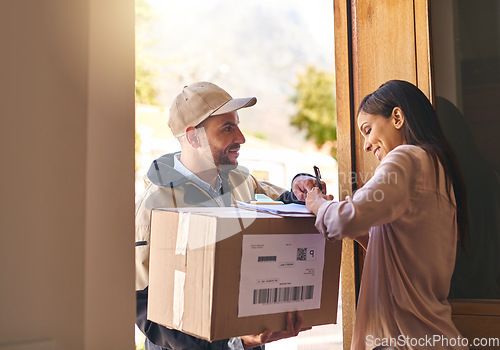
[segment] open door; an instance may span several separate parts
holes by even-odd
[[[436,100],[434,71],[448,68],[449,62],[440,60],[440,65],[435,64],[431,31],[435,36],[446,30],[456,31],[459,26],[452,24],[445,28],[431,23],[432,9],[439,18],[435,23],[439,23],[443,13],[431,7],[431,2],[427,0],[334,0],[334,6],[338,141],[339,187],[340,200],[351,194],[370,178],[377,165],[373,157],[365,156],[363,149],[363,140],[357,129],[355,115],[360,100],[387,80],[400,79],[414,83],[424,92],[436,107]],[[493,293],[488,300],[456,300],[452,302],[455,323],[464,336],[471,338],[478,336],[499,336],[500,326],[500,296]],[[351,240],[344,240],[342,262],[342,286],[344,341],[344,349],[350,349],[357,295],[362,271],[364,250]],[[499,130],[498,105],[500,98],[499,83],[454,86],[460,99],[465,98],[467,109],[476,108],[475,112],[468,114],[477,137],[485,130],[486,124],[477,125],[477,121],[485,122],[481,101],[489,101],[486,111],[496,111],[497,120],[490,116],[486,119],[489,123],[487,129],[492,128]],[[470,263],[475,270],[489,269],[484,278],[493,278],[492,286],[500,284],[498,249],[495,257],[489,254],[480,263],[470,262],[462,256],[461,264],[467,267],[456,271],[454,278],[461,286],[475,282],[465,280],[472,277]],[[496,0],[497,6],[492,5],[483,9],[489,11],[491,19],[497,26],[493,40],[500,35],[498,28],[500,8]],[[455,11],[466,13],[466,0],[442,0],[451,4]],[[478,237],[477,228],[471,226],[471,242],[475,255],[480,250],[475,243]],[[497,248],[500,241],[498,226],[487,236]],[[481,327],[481,333],[477,333],[478,316],[487,327]],[[466,62],[462,65],[469,67],[468,74],[479,66]],[[490,209],[487,213],[493,222],[499,215]],[[442,126],[452,132],[453,122]],[[485,158],[492,157],[493,153],[486,153]],[[478,6],[475,2],[469,2],[471,7]],[[492,200],[492,208],[499,203]],[[484,266],[487,261],[494,267]],[[447,78],[442,78],[440,88]],[[490,62],[496,63],[494,56]],[[461,150],[456,148],[459,157]],[[434,46],[443,44],[434,42]],[[458,74],[456,69],[452,74]]]

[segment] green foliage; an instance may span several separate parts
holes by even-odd
[[[157,75],[154,61],[150,55],[146,53],[146,48],[150,46],[153,42],[149,38],[151,26],[156,19],[149,4],[144,0],[136,0],[136,82],[135,86],[136,92],[136,103],[156,105],[159,103],[156,100],[158,92],[153,83]]]
[[[322,146],[326,141],[335,141],[337,137],[336,133],[337,129],[336,122],[336,106],[334,92],[334,74],[325,72],[317,69],[313,66],[309,66],[305,73],[298,75],[298,82],[295,86],[295,93],[291,99],[295,104],[297,108],[297,113],[291,117],[291,124],[299,129],[306,131],[306,138],[315,142],[318,147]]]
[[[146,104],[153,105],[158,105],[156,98],[158,92],[153,85],[154,78],[156,77],[156,73],[150,68],[148,68],[142,63],[144,60],[140,58],[136,52],[136,72],[135,93],[136,91],[135,99],[136,103]]]
[[[266,140],[267,140],[267,136],[264,132],[260,132],[258,131],[253,133],[253,136],[259,139]]]
[[[136,158],[137,160],[137,155],[140,154],[141,140],[140,135],[137,131],[137,127],[135,130],[135,152]],[[137,173],[138,168],[137,161],[135,163],[135,170]]]

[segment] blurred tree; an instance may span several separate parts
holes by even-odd
[[[135,45],[135,64],[136,68],[135,81],[135,102],[141,104],[158,105],[157,97],[158,92],[154,86],[154,81],[157,75],[155,63],[154,59],[146,52],[146,48],[150,46],[153,42],[150,38],[151,27],[156,19],[147,0],[136,0],[135,5],[135,26],[136,32]],[[140,151],[141,140],[136,128],[135,133],[135,150],[136,158]],[[137,161],[135,167],[136,173],[138,169]]]
[[[333,142],[337,140],[336,111],[336,105],[334,91],[335,86],[334,73],[330,73],[316,69],[314,66],[309,66],[304,74],[298,74],[298,83],[294,86],[295,92],[291,98],[292,102],[296,105],[297,111],[296,115],[291,116],[290,123],[297,128],[306,132],[306,139],[314,141],[319,148],[329,141]],[[332,148],[331,153],[333,157],[336,157],[336,148]]]
[[[135,84],[136,94],[136,103],[158,105],[158,103],[156,99],[158,92],[154,86],[154,81],[157,75],[154,59],[146,53],[146,48],[152,45],[153,41],[150,39],[150,29],[156,18],[153,13],[150,6],[146,0],[136,0],[135,10],[136,9],[136,64],[136,80]]]

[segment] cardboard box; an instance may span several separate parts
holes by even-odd
[[[157,323],[210,341],[251,334],[259,334],[267,328],[276,331],[285,329],[287,310],[301,310],[305,327],[325,324],[336,323],[340,268],[341,242],[327,241],[319,234],[314,226],[315,217],[296,217],[284,218],[276,215],[230,207],[226,208],[186,208],[153,210],[152,221],[148,318]],[[298,277],[298,281],[290,282]]]

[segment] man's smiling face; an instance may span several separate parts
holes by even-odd
[[[238,112],[234,111],[224,114],[211,116],[201,123],[197,128],[203,127],[207,138],[214,164],[218,167],[224,166],[236,167],[238,163],[237,159],[239,155],[240,145],[245,142],[245,138],[238,126],[239,122]]]

